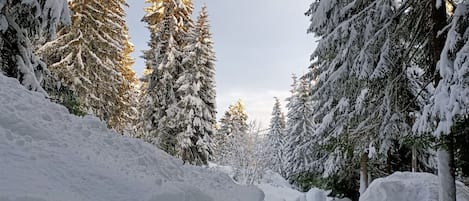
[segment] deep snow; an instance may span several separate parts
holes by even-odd
[[[439,195],[438,196],[439,188],[439,180],[437,176],[432,174],[426,173],[397,172],[387,177],[374,180],[364,194],[360,197],[360,201],[438,201]],[[464,186],[461,182],[457,182],[457,201],[469,201],[469,188]]]
[[[27,91],[15,79],[7,78],[0,74],[0,201],[146,201],[262,201],[264,196],[262,192],[255,187],[240,186],[234,183],[229,176],[220,172],[204,168],[185,165],[179,160],[173,158],[150,145],[138,140],[120,136],[106,128],[103,123],[92,117],[81,118],[69,114],[65,108],[50,102],[38,93]]]

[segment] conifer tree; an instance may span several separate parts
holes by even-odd
[[[155,0],[146,2],[152,2],[152,7],[146,9],[147,13],[143,20],[147,23],[151,33],[151,39],[149,43],[150,48],[144,54],[150,74],[143,79],[147,81],[145,95],[141,101],[144,105],[143,113],[144,129],[145,139],[150,142],[158,146],[171,155],[177,155],[178,151],[176,147],[178,145],[177,134],[182,132],[178,126],[177,117],[180,110],[177,103],[182,100],[177,92],[179,88],[176,82],[182,75],[184,70],[183,61],[187,55],[184,55],[184,47],[188,45],[189,31],[194,26],[190,17],[192,10],[192,5],[191,1],[177,1]]]
[[[434,62],[433,65],[428,65],[430,73],[435,73],[430,80],[434,82],[436,87],[422,111],[418,117],[414,128],[417,133],[430,133],[440,139],[443,145],[438,151],[438,174],[440,178],[440,200],[451,201],[456,200],[455,172],[455,154],[456,150],[454,133],[458,124],[466,121],[469,113],[467,109],[469,106],[469,86],[467,80],[469,65],[469,1],[465,0],[458,4],[451,22],[444,45],[441,50],[441,54],[437,58],[433,58]],[[441,5],[433,9],[446,11],[445,5]],[[435,44],[438,51],[438,40]],[[442,14],[440,18],[445,18]]]
[[[280,103],[278,99],[279,98],[275,98],[275,102],[272,113],[272,117],[270,123],[270,127],[269,131],[267,135],[267,141],[265,149],[266,154],[265,158],[267,165],[267,167],[273,171],[278,173],[285,177],[286,177],[284,164],[285,156],[285,130],[286,126],[285,117],[281,109]]]
[[[217,133],[215,139],[216,145],[216,149],[214,158],[216,163],[223,165],[227,165],[232,164],[232,160],[236,160],[235,155],[241,154],[235,150],[240,149],[244,146],[240,146],[243,140],[246,140],[246,134],[248,130],[248,124],[247,122],[248,116],[244,109],[244,105],[240,99],[234,104],[229,106],[228,110],[220,120],[220,128]]]
[[[289,179],[295,182],[296,178],[302,174],[313,172],[319,172],[316,162],[317,161],[314,157],[316,153],[314,149],[315,148],[313,137],[315,126],[312,118],[313,114],[310,83],[302,78],[298,84],[294,83],[291,97],[287,99],[288,102],[287,107],[288,109],[286,129],[286,143],[285,154],[287,159],[286,161],[286,174]]]
[[[4,74],[8,76],[17,78],[26,88],[35,91],[39,91],[45,94],[45,92],[41,86],[45,75],[47,71],[47,66],[34,52],[35,45],[40,45],[45,41],[55,38],[56,30],[57,26],[61,23],[70,24],[70,13],[66,0],[18,0],[14,1],[8,0],[2,0],[0,3],[0,71]]]
[[[112,116],[110,117],[109,124],[110,126],[120,133],[129,136],[135,136],[137,131],[136,130],[136,126],[138,122],[138,101],[137,103],[138,92],[137,88],[138,82],[135,71],[132,70],[132,65],[134,64],[134,60],[131,56],[131,54],[134,50],[134,46],[130,42],[127,28],[125,28],[126,38],[125,36],[124,47],[122,51],[123,56],[121,61],[119,62],[118,71],[123,77],[123,80],[120,84],[118,90],[118,95],[122,100],[117,103]]]
[[[176,85],[180,88],[177,91],[177,96],[181,97],[177,104],[178,110],[176,121],[178,125],[177,143],[178,155],[185,161],[199,165],[206,164],[208,159],[211,154],[210,142],[214,132],[214,127],[216,119],[215,102],[214,75],[214,55],[211,44],[210,34],[208,29],[207,14],[205,6],[200,14],[196,28],[194,29],[188,44],[184,50],[186,56],[183,61],[184,68],[181,77],[176,81]]]
[[[48,64],[53,76],[58,78],[57,82],[59,86],[64,85],[76,94],[81,110],[86,113],[94,115],[107,122],[109,126],[120,132],[126,127],[130,119],[134,118],[130,108],[132,95],[130,90],[134,77],[130,66],[132,62],[129,58],[128,52],[131,48],[128,43],[127,29],[125,23],[124,0],[93,0],[87,1],[76,0],[69,2],[73,17],[71,26],[60,28],[57,39],[41,47],[38,51]]]

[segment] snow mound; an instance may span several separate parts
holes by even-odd
[[[27,91],[15,79],[7,78],[0,74],[0,201],[120,201],[262,201],[264,196],[262,192],[255,187],[241,186],[234,183],[226,174],[200,167],[188,166],[150,145],[139,140],[120,136],[110,130],[96,118],[90,117],[81,118],[69,114],[65,108],[50,102],[38,93]]]
[[[374,180],[364,194],[360,197],[360,201],[438,201],[439,180],[437,176],[432,174],[426,173],[397,172],[390,176]],[[465,187],[462,183],[458,182],[457,185],[457,201],[469,201],[469,188]]]

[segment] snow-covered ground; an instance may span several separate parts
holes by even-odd
[[[439,181],[438,177],[432,174],[426,173],[397,172],[390,176],[374,180],[359,201],[438,201]],[[465,187],[461,182],[457,182],[457,201],[469,201],[469,188]]]
[[[259,182],[255,185],[263,191],[265,195],[265,201],[329,201],[334,199],[326,196],[331,192],[315,188],[312,189],[306,193],[300,192],[294,189],[294,187],[287,182],[282,176],[277,173],[267,170],[269,171],[264,172]],[[209,164],[210,168],[223,172],[233,178],[234,174],[233,168],[228,166],[221,166],[214,163]],[[345,199],[340,201],[350,201]]]
[[[0,201],[7,201],[193,201],[262,201],[264,197],[263,192],[257,188],[237,185],[226,174],[205,168],[183,165],[181,161],[173,158],[152,146],[139,140],[120,136],[106,128],[104,124],[92,117],[81,118],[70,115],[64,107],[49,102],[40,94],[25,90],[15,79],[7,78],[0,74]]]

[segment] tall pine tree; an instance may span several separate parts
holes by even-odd
[[[203,7],[196,26],[192,33],[188,44],[184,50],[183,64],[184,68],[181,77],[175,82],[178,87],[177,94],[180,98],[179,102],[177,103],[178,113],[176,117],[176,121],[178,125],[177,142],[178,155],[185,161],[199,165],[206,164],[211,153],[211,137],[213,136],[216,119],[215,103],[214,74],[214,53],[211,45],[211,41],[207,18],[207,14],[206,7]]]
[[[128,52],[131,48],[128,43],[127,29],[125,23],[124,0],[75,0],[70,2],[70,7],[72,11],[72,26],[59,29],[58,38],[46,44],[38,50],[50,67],[53,77],[57,79],[52,81],[58,87],[52,90],[60,90],[62,85],[70,89],[78,98],[79,106],[82,112],[94,115],[107,122],[110,127],[122,132],[132,118],[131,105],[132,93],[129,86],[134,82],[133,73],[130,69],[131,61],[128,56]],[[59,97],[64,95],[60,92],[56,93]]]
[[[177,135],[182,132],[177,119],[180,109],[177,104],[183,99],[178,92],[179,88],[177,81],[184,74],[184,58],[188,55],[185,55],[184,49],[189,43],[190,30],[194,27],[191,19],[192,7],[191,1],[153,0],[149,0],[152,6],[146,9],[147,12],[143,20],[147,23],[151,34],[151,39],[149,43],[150,49],[144,52],[144,56],[149,74],[142,79],[147,82],[144,86],[146,87],[144,94],[141,98],[142,110],[142,121],[144,121],[144,134],[146,140],[158,146],[171,155],[177,155],[182,151],[177,149],[178,142]]]
[[[272,113],[272,117],[270,123],[270,127],[269,131],[267,135],[265,151],[266,154],[265,157],[267,167],[273,171],[278,173],[285,177],[286,177],[284,164],[285,156],[285,137],[286,139],[285,132],[286,124],[285,120],[285,116],[281,110],[281,106],[278,98],[275,98],[275,102]]]
[[[286,126],[286,143],[285,154],[286,158],[285,162],[286,169],[285,169],[287,178],[296,183],[303,174],[310,173],[315,173],[320,171],[315,163],[317,160],[314,159],[315,154],[314,149],[316,148],[313,142],[313,136],[315,129],[315,125],[312,118],[313,114],[313,110],[311,96],[311,85],[306,79],[301,79],[297,84],[295,79],[294,81],[292,95],[287,99],[288,103],[287,106],[288,112],[287,116],[288,118]]]

